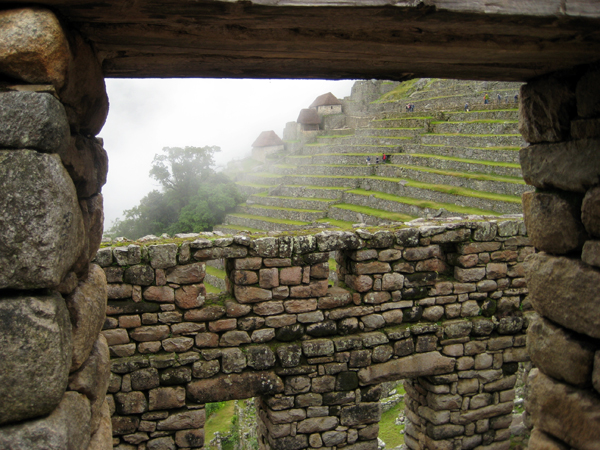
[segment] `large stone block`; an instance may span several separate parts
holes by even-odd
[[[600,414],[600,399],[595,392],[576,388],[559,382],[547,376],[540,371],[532,382],[531,391],[528,401],[528,411],[531,415],[535,427],[575,448],[582,450],[596,450],[600,441],[600,430],[598,418]]]
[[[105,337],[100,335],[95,343],[91,353],[80,369],[69,376],[69,389],[84,394],[89,399],[91,406],[91,431],[95,432],[98,428],[102,419],[102,408],[105,401],[105,396],[108,388],[110,377],[110,358],[108,346]]]
[[[578,386],[585,386],[591,384],[592,371],[595,349],[590,343],[577,338],[576,334],[556,325],[542,317],[538,316],[532,319],[528,328],[527,349],[532,361],[540,370],[556,379]]]
[[[0,298],[0,396],[2,403],[0,410],[0,424],[29,419],[50,413],[60,402],[67,385],[72,356],[71,329],[68,310],[63,299],[58,293],[35,297],[24,295]]]
[[[75,392],[66,392],[59,405],[49,416],[36,420],[29,421],[3,427],[0,427],[0,448],[14,450],[78,450],[87,449],[90,441],[90,407],[88,399],[82,394]]]
[[[578,260],[565,257],[554,257],[542,252],[528,256],[525,262],[526,266],[526,278],[529,291],[529,298],[534,308],[538,313],[567,328],[595,338],[600,338],[600,329],[598,325],[600,321],[600,272],[590,267]]]
[[[98,194],[91,197],[80,199],[79,203],[82,213],[83,218],[85,235],[83,251],[73,267],[73,271],[80,277],[84,277],[89,268],[89,264],[95,257],[100,245],[102,238],[104,221],[103,202],[103,198],[102,194]]]
[[[25,92],[6,92],[0,93],[0,148],[7,149],[29,149],[49,153],[63,153],[69,145],[70,135],[69,123],[64,108],[56,98],[48,93]]]
[[[596,237],[600,237],[600,186],[596,186],[588,191],[584,197],[582,205],[581,219],[588,233]]]
[[[107,401],[105,400],[101,407],[99,423],[97,429],[93,433],[91,437],[89,446],[87,450],[112,450],[112,427],[110,409]]]
[[[3,269],[0,273],[0,288],[32,289],[39,288],[52,288],[57,286],[81,254],[84,244],[84,225],[74,186],[58,155],[43,154],[28,150],[0,152],[0,228],[3,232],[0,236],[0,265]]]
[[[102,186],[106,183],[108,168],[108,157],[100,139],[82,136],[78,134],[70,138],[69,145],[62,151],[58,152],[75,185],[79,198],[85,198],[90,197],[101,192]]]
[[[542,431],[536,428],[537,429],[532,430],[528,444],[528,450],[569,450],[569,447],[551,437]]]
[[[520,149],[520,160],[523,176],[527,184],[544,189],[556,188],[567,191],[584,193],[588,189],[600,183],[600,153],[597,149],[600,145],[600,140],[592,139],[572,141],[551,144],[539,144]]]
[[[567,140],[570,135],[570,122],[577,114],[577,110],[575,98],[575,87],[574,83],[556,76],[552,76],[534,81],[531,81],[521,87],[519,108],[519,130],[528,143],[551,142],[557,142]]]
[[[282,380],[272,372],[266,371],[258,371],[256,372],[246,372],[238,374],[233,374],[223,375],[207,379],[193,381],[186,386],[187,396],[195,402],[203,404],[213,402],[240,399],[244,399],[264,395],[273,395],[284,392],[284,385]]]
[[[363,368],[358,371],[358,375],[361,385],[366,385],[422,376],[428,376],[448,373],[453,371],[455,366],[455,359],[442,356],[439,352],[420,353],[393,360],[380,364],[375,364]]]
[[[79,282],[78,286],[70,295],[66,296],[65,301],[71,317],[73,350],[71,371],[77,370],[88,357],[104,323],[107,303],[107,286],[104,272],[98,265],[92,265],[86,280]]]
[[[522,195],[524,217],[527,230],[532,243],[537,249],[554,254],[564,254],[582,247],[587,237],[585,229],[581,220],[581,208],[582,198],[575,194],[547,192],[527,192]]]

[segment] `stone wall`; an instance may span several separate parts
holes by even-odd
[[[108,162],[101,140],[94,138],[105,122],[108,105],[100,64],[91,48],[78,34],[67,31],[50,11],[39,8],[0,10],[0,318],[0,449],[81,449],[97,450],[111,448],[112,439],[109,407],[105,397],[110,373],[108,344],[100,332],[104,321],[107,295],[104,271],[90,263],[99,247],[103,225],[103,204],[101,189],[105,182]]]
[[[531,396],[526,406],[534,429],[529,448],[565,449],[569,448],[586,449],[597,448],[600,437],[598,418],[600,411],[600,349],[598,345],[600,317],[600,186],[600,67],[596,65],[556,74],[530,82],[521,89],[520,130],[531,145],[521,150],[521,164],[526,182],[536,187],[536,191],[523,194],[523,204],[525,219],[532,242],[540,252],[527,260],[526,264],[531,303],[540,316],[532,323],[527,344],[533,363],[540,369],[536,376],[532,376]]]
[[[102,248],[95,257],[109,281],[107,317],[103,333],[110,346],[112,374],[107,399],[111,408],[116,448],[195,448],[203,446],[204,403],[258,397],[260,448],[293,449],[344,446],[353,449],[376,449],[382,382],[407,378],[407,443],[411,449],[468,448],[492,444],[494,449],[508,448],[507,420],[511,413],[517,362],[527,360],[524,331],[528,323],[523,261],[533,251],[521,220],[507,217],[489,221],[475,218],[417,223],[407,226],[345,232],[325,231],[316,234],[263,237],[241,236]],[[221,296],[204,294],[205,261],[218,258],[226,260],[229,291]],[[335,252],[340,286],[328,286],[330,252]]]

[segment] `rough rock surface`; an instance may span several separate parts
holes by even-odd
[[[592,235],[596,237],[600,237],[600,186],[596,186],[588,191],[585,196],[583,201],[581,217],[587,231]]]
[[[526,258],[526,279],[530,294],[529,298],[535,310],[540,314],[565,327],[595,338],[600,338],[600,330],[598,326],[600,322],[600,289],[600,271],[594,269],[578,260],[565,257],[554,257],[544,253],[537,253]]]
[[[100,193],[102,186],[106,183],[108,168],[108,156],[100,141],[97,139],[77,135],[71,137],[67,147],[59,153],[64,164],[74,182],[79,198],[87,198]]]
[[[359,370],[358,375],[361,384],[365,385],[411,377],[416,375],[420,376],[435,375],[452,372],[455,366],[455,360],[452,358],[445,357],[437,352],[429,352],[427,353],[417,354],[393,360],[380,364],[374,364]]]
[[[61,153],[66,149],[69,143],[70,135],[69,123],[63,106],[56,98],[47,93],[25,92],[2,92],[0,96],[0,148],[19,149],[25,148],[50,153]]]
[[[587,189],[600,183],[600,154],[597,150],[600,142],[593,139],[572,141],[550,144],[538,144],[520,149],[520,160],[523,176],[527,184],[544,189],[558,188],[567,191],[584,193]]]
[[[57,287],[69,269],[81,254],[84,235],[82,216],[72,181],[57,155],[42,154],[27,150],[0,152],[0,201],[0,246],[3,250],[0,254],[0,267],[8,268],[0,273],[0,288],[34,289]]]
[[[529,237],[537,249],[554,254],[564,254],[581,247],[587,238],[587,234],[581,221],[581,197],[576,195],[570,195],[566,193],[561,194],[545,192],[525,192],[522,197],[525,222]]]
[[[0,448],[11,450],[78,450],[87,449],[90,439],[90,407],[89,402],[85,396],[76,392],[66,392],[59,405],[49,416],[40,419],[25,422],[0,428]]]
[[[272,372],[248,372],[240,374],[233,374],[225,375],[205,380],[193,381],[187,385],[187,392],[188,396],[198,403],[208,403],[216,401],[220,401],[236,399],[244,399],[250,397],[262,395],[272,395],[283,392],[283,383],[281,379]]]
[[[88,357],[101,330],[104,322],[107,302],[107,291],[106,278],[103,270],[98,265],[91,265],[87,279],[79,283],[78,287],[69,295],[65,299],[70,315],[72,327],[73,354],[71,371],[77,370]]]
[[[71,363],[71,328],[68,311],[59,293],[36,297],[23,295],[0,298],[0,396],[2,403],[0,410],[0,423],[13,422],[28,419],[47,414],[53,410],[61,400],[67,385],[69,370]]]
[[[97,430],[92,434],[89,446],[87,450],[112,450],[113,447],[112,442],[112,428],[110,408],[107,401],[105,400],[101,408],[101,415]]]
[[[548,375],[558,380],[564,381],[570,384],[582,387],[591,384],[592,370],[594,355],[594,347],[590,344],[577,338],[575,334],[564,328],[555,325],[542,317],[538,316],[533,319],[528,328],[527,343],[528,352],[535,366]]]
[[[532,417],[534,426],[566,443],[570,446],[582,450],[596,450],[600,441],[600,428],[598,424],[598,417],[600,413],[600,399],[598,395],[586,390],[581,390],[558,382],[539,371],[532,384],[528,410]]]

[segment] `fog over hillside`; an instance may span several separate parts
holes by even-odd
[[[148,175],[153,157],[165,147],[175,147],[217,145],[223,150],[217,157],[217,164],[221,165],[248,155],[252,144],[261,131],[273,129],[281,138],[285,123],[295,121],[301,109],[309,106],[317,96],[330,91],[339,98],[349,96],[353,81],[303,80],[150,79],[141,80],[119,79],[106,79],[111,111],[100,135],[104,140],[104,146],[108,153],[110,166],[107,183],[103,189],[105,209],[105,229],[109,228],[115,219],[121,217],[122,211],[137,205],[140,199],[150,191],[158,187]]]

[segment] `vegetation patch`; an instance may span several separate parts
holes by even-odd
[[[480,173],[471,173],[451,171],[431,168],[426,167],[405,165],[390,164],[390,166],[397,167],[408,170],[412,170],[431,173],[439,175],[444,175],[463,178],[472,179],[480,181],[492,181],[517,184],[525,185],[525,181],[518,177],[505,176]]]
[[[382,219],[398,222],[407,222],[415,219],[415,217],[408,215],[400,213],[391,212],[387,211],[364,206],[349,204],[339,204],[335,205],[335,209],[336,208],[348,210],[367,215],[376,217]]]
[[[499,162],[484,160],[478,160],[456,157],[435,155],[431,154],[427,154],[411,153],[410,156],[422,158],[429,158],[441,160],[453,161],[466,163],[471,164],[477,164],[491,166],[507,167],[520,169],[520,164],[517,163]]]
[[[235,217],[251,220],[263,221],[264,222],[284,224],[288,225],[303,226],[308,224],[307,222],[303,222],[291,220],[283,219],[276,219],[268,217],[258,216],[252,215],[250,214],[236,213],[234,214],[230,214],[230,216]]]

